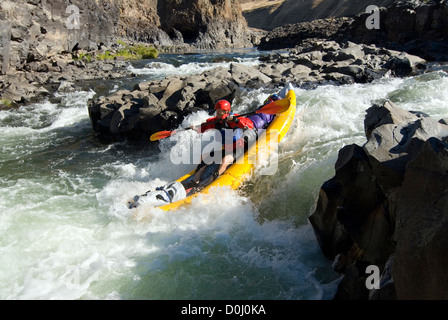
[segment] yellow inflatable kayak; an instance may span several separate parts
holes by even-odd
[[[189,204],[196,197],[200,194],[208,193],[211,188],[229,186],[234,190],[240,187],[244,181],[248,178],[252,171],[257,160],[261,157],[266,157],[272,152],[272,148],[277,147],[278,142],[280,142],[289,130],[294,118],[296,110],[296,98],[294,90],[289,90],[286,95],[282,100],[284,104],[289,104],[289,108],[285,112],[276,115],[266,130],[259,134],[257,141],[248,149],[244,155],[244,159],[239,159],[233,164],[220,176],[199,192],[177,201],[157,207],[165,211],[177,209],[181,206]],[[196,172],[194,170],[175,181],[181,182],[191,177]]]

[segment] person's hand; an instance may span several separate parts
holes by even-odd
[[[238,122],[240,121],[237,117],[233,115],[229,115],[226,120],[229,122],[239,123]]]

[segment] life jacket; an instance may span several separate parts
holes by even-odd
[[[224,118],[223,121],[219,122],[215,124],[215,130],[216,128],[219,132],[221,136],[223,148],[227,151],[234,150],[237,146],[241,146],[244,142],[242,139],[243,135],[243,131],[242,129],[238,127],[234,127],[232,128]],[[229,135],[230,134],[233,136],[230,144],[227,136]],[[231,116],[234,113],[230,113]]]

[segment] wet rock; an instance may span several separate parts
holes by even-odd
[[[296,47],[285,54],[274,53],[260,58],[261,62],[258,69],[271,78],[273,83],[291,82],[299,86],[309,83],[321,83],[327,81],[341,84],[354,83],[366,83],[382,77],[386,74],[399,77],[414,75],[420,73],[425,67],[426,60],[409,54],[370,45],[358,44],[350,42],[337,43],[333,41],[308,40],[305,45]]]
[[[353,41],[357,43],[374,43],[380,46],[387,47],[417,55],[427,60],[446,61],[448,58],[446,49],[448,46],[448,40],[447,36],[448,26],[446,22],[448,17],[447,1],[397,1],[386,8],[381,8],[380,13],[380,29],[366,30],[365,21],[370,14],[366,13],[362,13],[355,17],[352,23],[344,25],[339,31],[344,39]]]
[[[446,244],[448,240],[448,200],[446,194],[446,189],[448,178],[448,146],[445,135],[444,139],[432,137],[425,141],[416,157],[407,164],[402,186],[395,196],[396,206],[396,217],[397,221],[394,235],[394,239],[397,243],[394,266],[392,270],[396,290],[397,298],[402,299],[448,299],[448,277],[446,272],[448,265],[448,248]]]
[[[376,105],[367,110],[365,121],[365,130],[368,141],[362,147],[355,145],[347,146],[341,149],[335,167],[336,175],[322,186],[315,212],[309,218],[323,252],[329,259],[335,259],[334,267],[347,277],[340,283],[336,299],[446,299],[447,283],[444,270],[448,267],[446,240],[448,229],[447,219],[446,186],[448,162],[448,125],[423,114],[406,111],[387,100],[383,105]],[[381,288],[370,292],[360,285],[366,278],[365,270],[368,265],[375,265],[382,270]]]
[[[108,135],[109,117],[102,121],[103,115],[92,115],[102,109],[96,106],[111,104],[121,106],[124,102],[123,94],[139,99],[138,108],[153,106],[150,113],[170,111],[171,121],[163,121],[171,126],[177,123],[190,113],[200,110],[211,110],[215,101],[222,99],[233,100],[243,88],[252,89],[279,86],[289,82],[301,87],[311,84],[331,83],[338,84],[365,83],[369,82],[386,74],[395,75],[402,73],[392,71],[401,70],[397,61],[403,61],[406,66],[406,75],[420,73],[419,66],[424,64],[424,60],[414,56],[396,51],[348,42],[337,44],[333,41],[316,41],[307,41],[307,46],[294,48],[287,53],[274,53],[260,57],[260,65],[250,66],[238,63],[230,63],[230,67],[218,67],[198,75],[188,76],[172,76],[159,81],[149,81],[136,84],[132,91],[118,92],[113,94],[102,101],[93,102],[90,106],[94,130]],[[165,126],[159,124],[155,125],[155,120],[151,120],[151,125],[146,124],[143,130],[146,136]],[[116,127],[111,135],[121,139],[123,134],[126,138],[132,134]],[[139,128],[144,127],[138,123],[142,119],[134,121],[128,121]],[[147,113],[143,118],[145,122],[149,124],[149,117]],[[98,129],[98,120],[102,129]],[[161,118],[154,115],[154,119]]]
[[[221,99],[226,99],[232,102],[239,93],[240,87],[257,87],[266,85],[272,80],[255,68],[232,63],[230,68],[217,68],[198,75],[180,77],[174,76],[158,81],[145,82],[135,85],[133,91],[121,90],[107,97],[101,97],[89,102],[89,113],[93,128],[99,138],[104,141],[109,141],[126,139],[134,143],[148,143],[150,135],[161,130],[171,130],[178,126],[185,116],[192,112],[200,110],[213,111],[214,103]]]

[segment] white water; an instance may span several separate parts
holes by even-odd
[[[160,153],[134,149],[123,144],[100,145],[93,139],[86,105],[93,92],[79,92],[65,95],[61,104],[43,103],[0,112],[0,257],[0,299],[331,299],[340,276],[331,272],[331,263],[322,256],[307,218],[312,213],[321,184],[333,176],[338,150],[345,145],[354,143],[362,145],[365,141],[363,122],[365,111],[373,102],[388,98],[407,110],[419,110],[439,118],[448,116],[448,74],[440,70],[417,77],[405,79],[383,79],[372,84],[320,87],[314,90],[296,89],[298,109],[292,128],[279,147],[279,170],[275,176],[262,176],[258,170],[241,190],[215,189],[208,195],[201,195],[188,207],[171,212],[145,208],[135,211],[128,210],[124,203],[132,196],[174,179],[192,168],[187,165],[177,167],[169,163],[170,152],[175,143],[167,139],[162,144]],[[236,111],[245,111],[262,102],[271,91],[260,90],[247,92],[239,99]],[[200,122],[207,115],[196,114],[187,119],[184,125]],[[186,132],[184,143],[190,143],[196,136]]]

